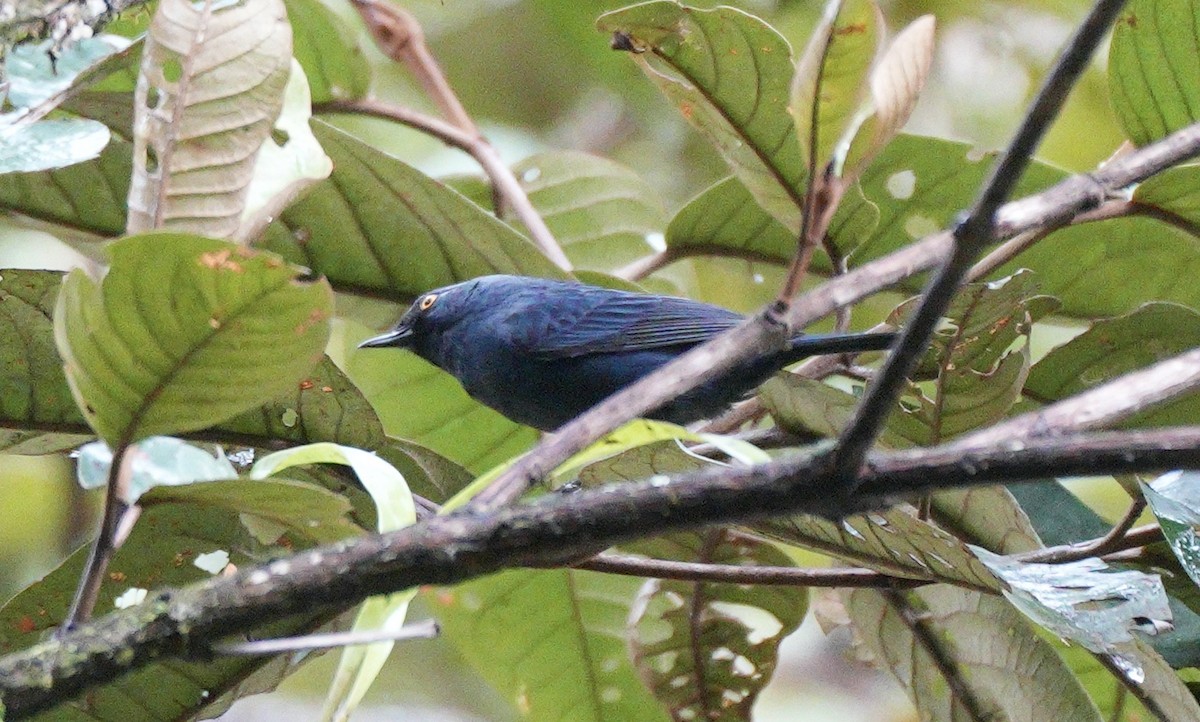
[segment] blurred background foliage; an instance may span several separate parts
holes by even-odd
[[[725,163],[629,61],[594,26],[598,14],[630,4],[621,0],[412,0],[403,4],[422,22],[430,45],[469,112],[509,164],[544,150],[577,149],[627,164],[655,189],[670,213],[728,172]],[[938,18],[937,53],[930,79],[907,131],[969,142],[984,151],[1004,144],[1055,54],[1089,4],[1079,0],[1028,0],[1005,2],[966,0],[881,2],[893,32],[926,12]],[[6,597],[45,572],[86,539],[94,527],[99,497],[77,489],[70,462],[63,458],[0,456],[0,503],[7,512],[0,530],[0,596]],[[850,640],[822,636],[811,620],[785,644],[780,670],[759,703],[756,717],[765,720],[915,720],[912,708],[897,685],[844,658]],[[399,646],[356,720],[512,720],[515,712],[462,665],[450,645],[434,641]],[[1074,171],[1090,168],[1111,154],[1122,141],[1108,99],[1102,50],[1038,153],[1042,159]],[[739,260],[710,258],[677,263],[667,276],[685,279],[690,295],[743,311],[758,307],[778,285],[780,269]],[[470,157],[418,132],[382,121],[341,116],[333,122],[434,176],[479,173]],[[297,705],[307,715],[319,705],[334,659],[327,655],[285,683],[295,700],[274,695],[240,701],[225,719],[279,719]],[[0,220],[0,268],[66,267],[79,259],[75,252],[46,234],[7,226]],[[813,0],[748,0],[726,2],[766,19],[800,51],[824,4]],[[374,69],[373,95],[430,111],[427,99],[401,67],[382,56],[363,32],[361,43]],[[1124,498],[1111,484],[1087,496],[1102,512],[1121,507]],[[357,29],[362,25],[349,5],[328,0],[327,5]],[[395,307],[380,307],[381,324]],[[690,4],[706,8],[719,3],[693,0]]]

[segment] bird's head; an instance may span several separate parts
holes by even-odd
[[[383,348],[387,347],[408,349],[426,357],[428,343],[470,313],[471,307],[469,302],[478,285],[477,279],[425,292],[417,298],[396,324],[387,332],[360,342],[358,348]]]

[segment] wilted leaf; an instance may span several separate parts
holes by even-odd
[[[128,233],[160,228],[188,230],[228,239],[237,231],[260,145],[267,137],[280,110],[291,61],[291,29],[282,0],[197,7],[184,0],[161,0],[150,28],[135,97],[133,180],[130,188]]]
[[[109,247],[112,265],[100,285],[79,269],[67,275],[55,312],[55,336],[75,397],[89,423],[111,446],[123,445],[148,436],[177,434],[209,427],[290,390],[318,359],[329,335],[332,295],[326,282],[302,280],[302,270],[283,263],[275,256],[200,237],[161,232],[122,239]]]
[[[935,21],[933,15],[925,15],[912,22],[892,40],[871,73],[870,82],[870,114],[858,128],[848,149],[843,176],[856,179],[880,150],[896,136],[907,121],[915,107],[933,62]]]
[[[1115,645],[1131,641],[1130,629],[1143,627],[1148,622],[1169,622],[1171,616],[1165,591],[1158,575],[1132,571],[1111,571],[1102,560],[1094,558],[1059,564],[1025,563],[975,547],[975,552],[984,563],[1008,584],[1005,595],[1019,609],[1039,624],[1098,653],[1113,653]]]

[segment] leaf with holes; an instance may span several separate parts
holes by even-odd
[[[1009,604],[999,597],[938,585],[902,593],[883,593],[872,590],[847,590],[841,594],[859,638],[880,667],[891,673],[906,689],[922,719],[969,722],[992,719],[1026,720],[1030,722],[1100,722],[1100,716],[1077,680],[1055,652]]]
[[[811,549],[888,574],[907,578],[946,582],[976,590],[998,592],[1002,583],[961,540],[934,525],[918,519],[904,509],[893,509],[885,512],[855,515],[838,522],[815,517],[799,516],[757,522],[753,526],[755,531],[778,541]]]
[[[1005,416],[1020,396],[1030,365],[1028,338],[1033,323],[1054,310],[1058,305],[1055,299],[1038,294],[1033,274],[1025,272],[990,283],[967,284],[956,296],[922,360],[913,374],[914,379],[932,381],[931,385],[912,384],[901,404],[900,411],[889,419],[888,429],[917,445],[931,445],[994,422]],[[916,301],[909,301],[897,308],[888,320],[896,325],[909,316]],[[1019,340],[1020,348],[1010,349]]]
[[[320,358],[328,337],[333,295],[324,280],[304,280],[301,269],[282,263],[277,257],[214,240],[177,233],[161,232],[121,239],[108,247],[112,266],[99,284],[79,269],[66,276],[55,312],[55,337],[73,393],[89,424],[114,448],[153,435],[172,435],[209,427],[292,389]]]
[[[483,677],[528,720],[539,722],[569,719],[573,722],[660,722],[667,717],[635,675],[626,651],[625,622],[641,580],[569,569],[508,571],[447,589],[430,590],[424,594],[440,623],[445,636]]]
[[[705,11],[674,3],[658,0],[603,14],[596,23],[599,29],[613,34],[615,47],[632,51],[631,57],[689,121],[718,149],[733,171],[767,212],[790,229],[798,229],[806,171],[792,118],[786,110],[793,68],[791,50],[786,40],[761,20],[736,8],[720,7]]]
[[[776,666],[779,644],[798,627],[807,612],[807,590],[803,588],[654,579],[644,583],[630,616],[630,647],[634,664],[645,683],[676,720],[747,720],[760,691],[771,679]],[[671,540],[692,542],[689,549],[675,550],[671,557],[706,563],[757,566],[794,566],[790,558],[770,544],[743,538],[731,540],[725,531],[715,531],[704,534],[672,535]]]
[[[283,0],[264,0],[254,3],[195,6],[185,0],[161,0],[147,36],[135,98],[133,181],[130,187],[128,233],[160,228],[189,230],[220,238],[231,238],[238,227],[261,145],[268,136],[281,108],[292,57],[292,37]]]
[[[868,77],[876,57],[882,49],[882,38],[886,31],[881,11],[873,0],[832,0],[827,4],[825,17],[815,30],[798,64],[791,88],[789,109],[796,122],[796,129],[805,160],[818,176],[823,176],[831,164],[835,175],[839,175],[852,132],[857,125],[868,88]]]
[[[1143,145],[1188,125],[1200,118],[1195,111],[1200,105],[1200,6],[1190,0],[1132,0],[1124,10],[1115,25],[1109,53],[1109,85],[1117,117],[1129,138],[1139,145]]]
[[[257,244],[325,275],[335,286],[392,298],[411,298],[430,289],[490,273],[503,273],[560,278],[564,275],[522,235],[454,191],[404,163],[320,121],[313,121],[313,132],[335,165],[330,177],[313,188],[269,226]]]

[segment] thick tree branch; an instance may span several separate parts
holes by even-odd
[[[70,696],[163,657],[205,653],[211,639],[253,629],[265,621],[324,608],[340,608],[369,596],[418,585],[453,583],[511,567],[563,563],[637,537],[796,512],[834,513],[827,489],[836,477],[825,456],[798,455],[747,468],[716,468],[684,476],[668,484],[650,481],[566,495],[553,495],[487,515],[463,513],[432,518],[397,532],[346,541],[182,589],[161,591],[142,605],[107,616],[30,649],[0,658],[0,699],[10,720],[23,719]],[[1180,429],[1035,438],[1016,449],[1007,444],[966,454],[956,445],[873,456],[864,471],[859,505],[872,508],[901,493],[1043,478],[1048,475],[1101,474],[1168,468],[1200,468],[1200,426]]]

